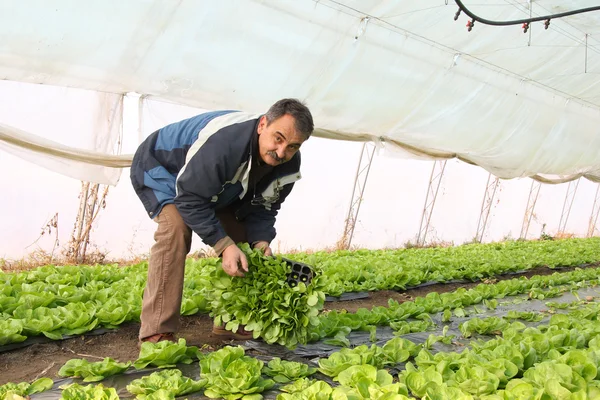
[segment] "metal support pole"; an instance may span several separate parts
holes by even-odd
[[[530,225],[531,221],[533,217],[536,204],[542,184],[536,180],[532,180],[532,182],[530,190],[527,204],[525,212],[521,231],[520,236],[521,239],[526,239]]]
[[[487,181],[480,214],[475,241],[481,243],[483,239],[488,222],[490,213],[493,203],[496,191],[500,183],[499,178],[495,177],[492,181],[492,174],[490,173]]]
[[[350,248],[354,231],[365,189],[369,173],[373,159],[376,147],[374,143],[370,142],[365,142],[362,147],[361,153],[355,178],[352,196],[345,224],[343,235],[339,243],[339,247],[346,249]]]
[[[426,237],[428,233],[431,219],[440,186],[446,166],[447,160],[435,161],[432,168],[421,220],[419,230],[417,237],[417,246],[423,246],[426,241]]]
[[[594,236],[599,213],[600,211],[600,185],[599,183],[596,192],[592,210],[589,222],[587,237],[589,238]]]
[[[568,220],[575,197],[579,183],[579,178],[575,181],[571,181],[568,186],[564,201],[559,224],[558,233],[561,234],[565,232]]]
[[[140,143],[145,139],[146,135],[145,131],[144,130],[143,118],[144,114],[144,109],[148,95],[141,95],[138,100],[137,116],[138,122],[138,143]]]

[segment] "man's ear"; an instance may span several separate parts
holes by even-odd
[[[267,120],[265,115],[263,115],[259,120],[258,129],[257,127],[257,132],[259,135],[263,132],[267,125]]]

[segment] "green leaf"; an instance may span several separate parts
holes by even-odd
[[[54,383],[52,379],[48,378],[41,378],[31,383],[25,394],[30,395],[43,392],[51,389]]]

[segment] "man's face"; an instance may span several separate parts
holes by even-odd
[[[290,160],[299,149],[305,138],[295,130],[295,119],[291,115],[287,114],[273,121],[267,127],[267,120],[265,116],[261,117],[257,130],[259,137],[258,141],[259,153],[262,161],[271,166],[276,166]]]

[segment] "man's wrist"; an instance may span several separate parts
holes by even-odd
[[[221,256],[225,249],[231,245],[235,245],[235,243],[229,236],[225,236],[225,237],[219,240],[213,247],[214,251],[216,252],[218,256]]]

